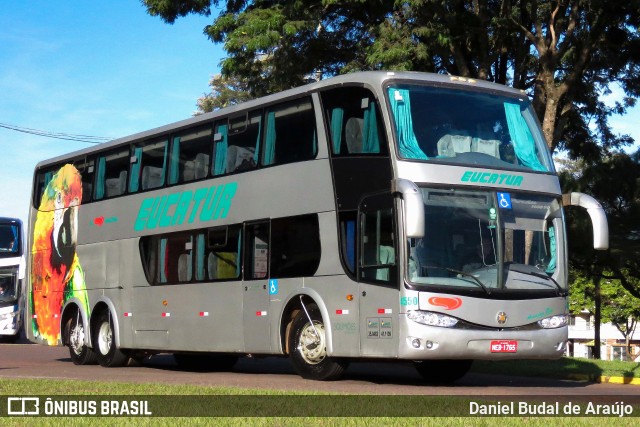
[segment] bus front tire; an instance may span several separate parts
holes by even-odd
[[[104,367],[116,367],[123,366],[128,360],[128,356],[116,347],[113,323],[109,311],[102,311],[97,320],[93,336],[93,345],[97,358],[99,364]]]
[[[344,361],[338,360],[327,356],[325,326],[317,305],[308,305],[308,317],[304,310],[299,311],[293,321],[289,337],[289,348],[291,360],[295,371],[303,378],[317,380],[334,380],[339,378],[343,373],[346,365]],[[313,320],[313,325],[309,322],[309,317]]]
[[[449,384],[463,377],[471,368],[473,361],[471,360],[425,360],[414,362],[414,366],[425,382],[433,384]]]
[[[65,333],[64,342],[68,345],[70,357],[72,361],[75,365],[87,365],[96,364],[97,358],[95,352],[85,344],[85,335],[88,331],[84,326],[82,318],[76,313],[67,322],[65,328]]]

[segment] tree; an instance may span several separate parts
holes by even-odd
[[[563,192],[579,191],[590,194],[600,201],[608,215],[610,242],[610,250],[605,253],[594,251],[590,244],[591,235],[583,231],[590,228],[588,216],[583,210],[571,209],[567,211],[569,230],[569,246],[571,270],[571,306],[579,309],[581,301],[578,297],[581,295],[594,303],[590,311],[595,317],[596,332],[595,337],[598,342],[600,321],[612,321],[625,336],[636,324],[623,326],[627,319],[638,319],[637,315],[633,314],[631,305],[640,302],[640,237],[638,220],[640,211],[640,151],[633,155],[620,152],[607,156],[598,164],[586,165],[584,161],[564,161],[564,169],[561,175]],[[615,318],[612,313],[614,307],[622,314]],[[594,356],[599,358],[599,347],[595,346]],[[617,299],[619,295],[626,295],[622,300]],[[616,286],[612,292],[612,282]],[[583,306],[588,309],[589,304]]]
[[[612,323],[621,334],[625,342],[626,351],[628,360],[632,360],[631,346],[630,342],[640,319],[640,299],[631,296],[618,279],[602,280],[601,287],[601,297],[607,302],[602,305],[601,321],[605,323]],[[570,294],[570,309],[573,314],[580,314],[585,309],[592,315],[596,314],[597,296],[593,290],[597,289],[593,286],[594,276],[588,276],[574,272]],[[599,348],[600,337],[596,335],[594,350]],[[600,323],[596,319],[596,324]]]
[[[211,88],[211,92],[200,97],[197,101],[198,110],[197,114],[209,112],[232,105],[247,101],[253,98],[250,94],[248,85],[245,81],[235,78],[226,78],[219,74],[212,77],[208,83]]]
[[[252,96],[259,96],[299,85],[319,77],[357,70],[386,69],[424,71],[447,73],[508,84],[527,91],[531,97],[549,147],[566,149],[572,158],[584,158],[595,163],[605,152],[629,143],[631,138],[613,134],[607,121],[611,114],[623,114],[640,93],[640,0],[613,2],[602,0],[410,0],[393,2],[381,0],[258,0],[250,1],[228,0],[142,0],[150,13],[170,23],[189,13],[210,14],[213,7],[221,6],[221,12],[204,31],[215,43],[223,43],[229,56],[221,62],[223,76],[240,78],[247,81]],[[610,108],[602,101],[612,85],[618,85],[627,96]]]

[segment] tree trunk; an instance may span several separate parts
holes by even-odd
[[[594,359],[601,359],[600,331],[601,319],[601,299],[600,282],[601,280],[600,275],[596,275],[593,280],[594,286],[595,311],[594,320],[594,348],[593,355]]]

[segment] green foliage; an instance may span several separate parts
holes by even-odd
[[[232,78],[226,78],[220,75],[214,75],[208,84],[211,88],[211,92],[202,96],[197,102],[198,110],[197,114],[209,112],[229,106],[244,102],[252,99],[246,81]]]
[[[532,98],[549,147],[565,149],[572,158],[581,158],[597,163],[602,155],[632,142],[628,136],[613,134],[608,119],[615,114],[623,114],[640,93],[640,0],[617,2],[571,0],[560,2],[548,0],[523,1],[467,0],[320,0],[254,0],[142,0],[150,14],[171,23],[189,13],[210,14],[212,8],[219,6],[221,13],[204,31],[215,43],[223,43],[228,56],[221,63],[223,77],[246,80],[252,96],[259,96],[290,88],[327,76],[359,70],[381,69],[425,71],[447,73],[507,84],[526,90]],[[627,94],[623,101],[609,107],[602,99],[615,84]]]

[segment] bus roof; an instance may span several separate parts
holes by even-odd
[[[80,156],[107,149],[142,139],[150,138],[214,120],[219,117],[230,115],[237,111],[249,110],[256,107],[270,104],[307,93],[311,93],[326,88],[350,84],[360,84],[380,87],[389,80],[424,82],[438,84],[452,84],[506,93],[512,96],[525,96],[523,91],[495,83],[468,78],[439,74],[419,72],[366,71],[341,75],[333,77],[245,102],[152,129],[116,139],[39,162],[36,168],[59,162],[67,158]]]

